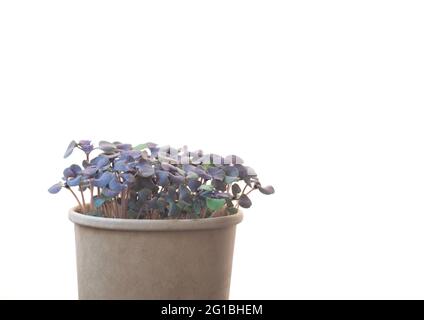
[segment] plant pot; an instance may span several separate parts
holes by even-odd
[[[234,243],[237,224],[242,221],[243,216],[242,212],[228,216],[213,218],[186,220],[145,220],[104,218],[85,215],[76,212],[74,208],[69,211],[69,218],[75,225],[78,282],[79,299],[228,299],[229,294]]]

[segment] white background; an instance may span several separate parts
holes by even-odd
[[[424,5],[421,1],[36,1],[0,1],[0,125],[1,141],[0,298],[77,299],[73,225],[67,218],[67,211],[74,203],[70,195],[63,192],[54,196],[47,193],[47,188],[60,179],[64,167],[81,158],[76,154],[66,161],[61,157],[71,139],[119,140],[136,144],[151,141],[224,154],[237,153],[258,172],[264,184],[273,184],[277,192],[272,196],[256,195],[238,231],[234,263],[231,298],[320,299],[424,298],[424,128],[423,97],[424,73]]]

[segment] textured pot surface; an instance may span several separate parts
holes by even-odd
[[[141,220],[102,218],[83,215],[71,209],[68,216],[75,226],[79,299],[228,299],[229,294],[236,224],[242,220],[243,216],[241,212],[236,215],[214,218],[191,220]]]

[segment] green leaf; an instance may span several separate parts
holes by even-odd
[[[199,178],[197,177],[199,177],[197,173],[193,172],[189,172],[187,175],[187,179],[194,180]]]
[[[234,207],[228,207],[227,209],[226,207],[226,211],[231,215],[232,214],[236,214],[238,211],[238,209]]]
[[[201,185],[198,189],[199,190],[209,191],[213,191],[214,189],[215,188],[211,185],[209,185],[203,184],[205,185]]]
[[[211,167],[213,166],[210,164],[203,164],[199,167],[201,167],[205,170],[206,170]]]
[[[193,206],[193,210],[196,215],[200,215],[201,211],[202,208],[201,203],[200,201],[194,201]]]
[[[192,208],[191,204],[188,203],[184,201],[179,201],[178,203],[177,201],[177,206],[180,210],[181,211],[185,211],[189,212],[193,211]]]
[[[142,144],[140,144],[134,147],[133,150],[137,150],[140,151],[144,149],[148,148],[148,144],[146,143]]]
[[[225,199],[219,199],[211,198],[207,198],[206,201],[207,207],[212,211],[217,211],[222,208],[225,204]]]
[[[166,209],[166,201],[163,197],[159,197],[161,198],[158,198],[157,205],[160,212],[160,213],[164,213]]]
[[[106,198],[105,197],[101,197],[95,196],[94,199],[94,204],[95,208],[98,208],[103,205],[103,204],[106,200]]]
[[[180,209],[174,201],[169,201],[168,204],[169,202],[168,216],[175,216],[179,214],[180,210]]]
[[[186,173],[183,169],[180,168],[175,166],[175,168],[179,174],[184,176]]]
[[[227,176],[225,176],[225,182],[226,184],[230,184],[239,180],[239,177]]]

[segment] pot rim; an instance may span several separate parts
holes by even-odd
[[[234,226],[243,220],[243,212],[240,210],[235,214],[227,216],[197,219],[178,219],[166,220],[134,219],[108,218],[98,217],[81,214],[75,210],[79,207],[74,207],[69,210],[68,217],[74,224],[94,228],[111,230],[132,231],[185,231],[194,230],[217,229],[226,228]]]

